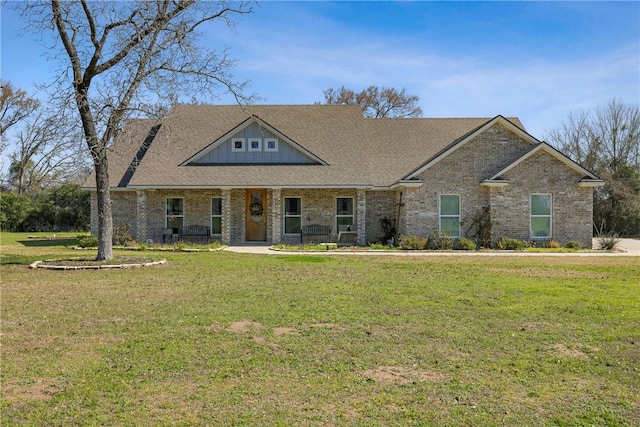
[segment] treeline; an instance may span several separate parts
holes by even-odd
[[[89,192],[82,190],[79,184],[73,183],[68,183],[45,189],[38,193],[20,194],[15,191],[2,191],[0,195],[0,228],[4,231],[25,232],[48,231],[85,231],[90,229],[90,196]]]

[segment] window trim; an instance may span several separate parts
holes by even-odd
[[[462,219],[462,214],[461,216],[462,208],[462,199],[461,194],[451,193],[444,193],[438,195],[438,212],[439,226],[438,230],[441,234],[443,232],[442,227],[442,218],[458,218],[458,231],[457,235],[451,235],[448,237],[454,238],[458,238],[462,237],[461,233]],[[458,197],[458,215],[442,215],[442,196],[454,196]]]
[[[265,138],[264,141],[264,151],[267,152],[278,152],[278,138]],[[274,148],[269,148],[269,142],[274,142]]]
[[[164,222],[165,226],[164,228],[168,229],[173,227],[169,227],[169,217],[178,217],[182,218],[182,228],[184,228],[186,221],[186,217],[185,213],[186,211],[186,207],[184,199],[184,197],[173,197],[167,196],[169,197],[165,197],[165,210],[164,208],[165,214],[165,220]],[[168,200],[170,199],[181,199],[182,201],[182,214],[180,215],[169,215],[168,210]]]
[[[283,235],[290,236],[299,235],[299,233],[287,233],[286,228],[286,218],[300,218],[300,225],[302,228],[302,214],[303,210],[302,205],[302,197],[298,196],[284,196],[282,202],[282,218],[283,216],[282,223],[282,231]],[[296,215],[287,215],[286,210],[286,199],[298,199],[299,201],[300,214]]]
[[[356,226],[356,211],[355,198],[352,196],[336,196],[334,202],[334,209],[336,230],[339,230],[340,226],[338,223],[339,218],[351,218],[351,225],[355,227]],[[338,199],[352,199],[352,215],[338,215]]]
[[[262,138],[250,138],[248,139],[247,148],[248,152],[261,152],[262,150]],[[257,142],[258,144],[257,148],[252,148],[252,144],[253,142]]]
[[[232,138],[231,143],[231,151],[234,152],[245,152],[246,150],[246,145],[245,138]],[[236,142],[240,142],[241,143],[241,147],[240,148],[236,148]]]
[[[553,197],[551,193],[531,193],[529,199],[530,203],[529,210],[529,234],[531,239],[548,239],[552,238],[553,234]],[[533,214],[533,196],[548,196],[549,200],[549,214],[541,215],[538,214],[536,215]],[[549,218],[549,235],[545,236],[533,236],[533,225],[532,223],[534,218]]]
[[[221,197],[211,197],[211,202],[210,206],[211,212],[211,222],[210,235],[213,236],[221,236],[222,234],[222,228],[223,206],[223,198]],[[214,233],[213,226],[213,218],[220,218],[221,224],[221,228],[220,233]],[[216,199],[220,199],[220,214],[218,215],[214,215],[213,210],[213,200]]]

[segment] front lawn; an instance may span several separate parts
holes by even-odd
[[[2,356],[0,409],[3,425],[69,425],[298,426],[482,425],[629,426],[640,424],[640,266],[636,257],[424,257],[300,255],[248,255],[225,252],[163,253],[168,265],[135,270],[65,271],[29,270],[29,260],[70,256],[75,253],[64,245],[29,245],[26,238],[3,235],[1,241],[1,282]]]

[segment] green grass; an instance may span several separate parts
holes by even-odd
[[[425,425],[630,426],[640,424],[640,293],[638,260],[630,257],[443,257],[295,255],[245,255],[226,252],[164,253],[170,264],[152,269],[72,272],[28,270],[27,259],[78,256],[66,246],[27,246],[23,236],[1,235],[2,396],[0,404],[3,425],[179,425],[353,426]],[[5,259],[24,259],[24,263],[4,263]]]

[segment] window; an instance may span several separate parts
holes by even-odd
[[[222,198],[212,198],[211,209],[211,235],[218,235],[222,234]]]
[[[460,237],[460,195],[440,195],[440,233],[446,233],[451,237],[456,238]]]
[[[244,138],[233,138],[232,140],[231,151],[234,152],[244,152],[245,150],[245,142]]]
[[[183,198],[166,198],[166,228],[171,229],[175,235],[182,230],[184,221],[184,203]]]
[[[336,229],[340,231],[340,226],[354,226],[354,221],[353,198],[336,198]]]
[[[278,139],[276,138],[266,138],[265,141],[265,147],[264,151],[267,152],[277,152],[278,150]]]
[[[550,194],[533,194],[531,197],[530,208],[531,206],[530,225],[530,234],[531,238],[550,238],[552,234],[551,231],[551,210],[552,202]]]
[[[248,151],[253,152],[261,151],[262,149],[262,140],[259,138],[250,138],[248,141]]]
[[[301,231],[301,198],[284,198],[284,234],[299,234]]]

